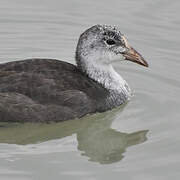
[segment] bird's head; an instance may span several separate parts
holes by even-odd
[[[95,25],[88,29],[82,34],[81,35],[79,39],[76,51],[76,59],[78,67],[82,70],[85,71],[87,65],[89,64],[93,64],[94,66],[99,65],[108,65],[115,61],[122,61],[126,60],[134,62],[144,66],[148,67],[148,64],[144,59],[134,48],[130,46],[125,37],[120,31],[118,28],[110,26],[104,25]]]

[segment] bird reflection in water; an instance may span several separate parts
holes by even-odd
[[[142,143],[146,141],[148,137],[146,137],[148,130],[144,130],[131,133],[123,133],[111,128],[111,125],[114,119],[118,117],[121,110],[119,108],[112,111],[93,115],[89,116],[73,121],[68,121],[59,123],[43,124],[31,124],[27,123],[23,124],[0,124],[0,143],[27,144],[37,143],[54,139],[58,139],[75,134],[77,135],[78,146],[78,150],[82,152],[81,155],[89,157],[89,161],[97,162],[101,164],[108,164],[120,161],[124,156],[125,151],[128,147]]]

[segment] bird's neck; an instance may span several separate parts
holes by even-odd
[[[97,64],[89,63],[88,64],[88,66],[86,63],[85,72],[90,78],[94,80],[100,84],[110,92],[118,94],[122,94],[122,93],[129,97],[131,96],[131,91],[128,85],[124,79],[116,72],[112,66],[113,65],[107,64],[103,65],[101,64],[95,63]],[[90,59],[88,62],[91,62]]]

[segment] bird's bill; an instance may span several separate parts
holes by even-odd
[[[130,47],[129,47],[127,51],[123,53],[123,55],[125,59],[126,60],[131,61],[144,66],[147,67],[148,67],[148,64],[145,60],[141,55],[141,54],[137,52],[134,48]]]

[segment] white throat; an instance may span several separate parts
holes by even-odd
[[[123,93],[125,93],[129,98],[131,95],[131,91],[128,85],[124,79],[115,71],[111,64],[104,64],[104,65],[96,63],[92,63],[94,62],[90,60],[88,60],[88,64],[84,65],[86,66],[86,72],[90,78],[91,78],[99,83],[105,88],[109,90],[110,92],[114,92],[118,94]]]

